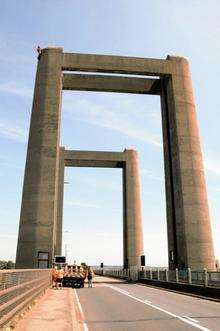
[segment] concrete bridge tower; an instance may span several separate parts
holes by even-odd
[[[158,95],[161,99],[164,153],[167,215],[169,269],[190,267],[194,270],[202,269],[215,270],[215,262],[203,164],[198,127],[189,63],[185,58],[169,56],[165,59],[155,59],[70,53],[64,53],[62,48],[44,48],[38,64],[35,86],[25,174],[23,192],[17,252],[16,264],[17,268],[37,268],[39,259],[48,256],[48,266],[51,265],[55,249],[58,195],[60,150],[59,146],[61,95],[62,90],[74,90],[114,92]],[[135,175],[137,168],[135,151],[130,154],[132,161],[125,172],[125,181],[130,178],[127,184],[126,198],[124,202],[128,220],[139,219],[139,182]],[[128,221],[124,233],[130,243],[127,252],[128,256],[136,256],[135,250],[141,250],[141,244],[135,238],[141,235],[141,228],[136,227],[134,222]],[[98,73],[111,73],[111,75],[97,74]]]

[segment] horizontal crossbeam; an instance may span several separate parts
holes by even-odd
[[[126,161],[126,158],[125,153],[121,152],[106,152],[98,151],[100,152],[94,151],[81,151],[69,150],[65,150],[64,153],[64,162],[66,167],[93,167],[114,168],[123,168]]]
[[[111,76],[103,75],[69,74],[63,74],[63,90],[80,90],[89,91],[110,92],[129,93],[144,94],[148,94],[159,95],[161,88],[161,83],[160,79],[129,77]]]
[[[78,71],[97,72],[116,73],[154,76],[167,75],[171,74],[173,70],[173,63],[169,63],[172,61],[167,60],[132,57],[120,56],[98,55],[90,54],[68,53],[63,53],[62,69],[68,71]]]

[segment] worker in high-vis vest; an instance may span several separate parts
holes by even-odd
[[[57,287],[57,283],[58,273],[57,266],[55,266],[52,270],[52,288],[56,288]]]
[[[58,269],[58,275],[56,285],[56,287],[62,289],[63,283],[64,272],[63,268],[59,268],[61,269]]]

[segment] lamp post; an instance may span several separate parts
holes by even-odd
[[[67,262],[68,249],[68,245],[66,242],[64,245],[65,249],[65,254],[66,260]],[[70,233],[72,232],[68,230],[64,230],[64,233]]]
[[[65,246],[65,254],[66,260],[67,262],[67,258],[68,252],[67,243],[66,242],[64,248]],[[64,233],[72,233],[68,230],[64,230]],[[70,182],[69,181],[65,181],[64,179],[64,184],[69,184]]]

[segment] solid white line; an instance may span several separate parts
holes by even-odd
[[[145,303],[150,303],[152,302],[148,300],[144,300]]]
[[[107,286],[118,292],[123,294],[137,301],[145,304],[153,308],[163,312],[186,323],[191,325],[194,326],[194,327],[204,331],[211,331],[211,330],[207,328],[197,324],[190,320],[182,317],[178,315],[172,313],[164,309],[150,303],[146,302],[145,301],[135,297],[129,294],[124,293],[117,289],[119,288],[108,285],[105,285]]]
[[[85,319],[81,303],[80,303],[78,295],[76,289],[74,289],[74,294],[75,292],[76,299],[78,306],[79,309],[83,320],[85,320]],[[84,331],[88,331],[89,330],[87,325],[84,321],[82,324],[83,324]]]
[[[191,320],[192,322],[199,323],[199,321],[193,318],[186,316],[181,316],[184,318]]]

